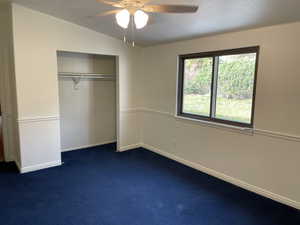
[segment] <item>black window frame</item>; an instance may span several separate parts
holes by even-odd
[[[253,47],[248,47],[233,49],[224,50],[207,52],[187,54],[181,55],[178,56],[178,72],[177,111],[177,116],[182,117],[199,120],[219,123],[234,126],[249,128],[254,128],[254,120],[255,102],[256,94],[257,76],[258,70],[259,56],[260,46],[251,46]],[[217,87],[216,81],[217,81],[218,69],[218,65],[217,61],[219,57],[229,55],[249,54],[247,53],[256,53],[256,60],[253,85],[252,107],[251,118],[251,123],[245,123],[234,121],[220,119],[212,117],[213,103],[216,98],[215,94],[215,90]],[[212,73],[211,91],[210,114],[209,116],[205,116],[199,115],[183,112],[184,82],[184,67],[186,59],[193,59],[196,58],[213,58]]]

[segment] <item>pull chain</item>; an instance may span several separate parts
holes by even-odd
[[[132,47],[136,46],[135,45],[134,38],[135,40],[135,33],[134,22],[134,18],[132,14],[131,18],[131,22],[132,34]]]
[[[127,44],[133,46],[131,47],[135,47],[135,40],[134,42],[135,36],[135,32],[134,19],[133,15],[131,15],[131,19],[130,24],[128,28],[129,29],[122,29],[124,30],[123,35],[123,40],[124,44]],[[127,38],[128,34],[130,36],[131,36],[128,40]],[[131,34],[129,33],[131,30]],[[131,38],[131,42],[130,40]]]

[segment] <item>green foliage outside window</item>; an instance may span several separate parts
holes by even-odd
[[[222,56],[219,58],[218,87],[218,96],[228,99],[248,99],[252,97],[253,89],[253,82],[255,63],[255,54],[242,54],[244,55]],[[212,70],[212,58],[198,58],[196,59],[192,59],[186,60],[185,65],[185,77],[184,94],[192,94],[205,95],[210,93],[211,86]]]

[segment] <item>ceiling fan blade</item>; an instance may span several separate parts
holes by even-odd
[[[141,3],[142,1],[145,5],[145,3],[148,3],[155,0],[140,0]]]
[[[110,1],[104,0],[97,0],[98,2],[110,5],[114,7],[122,8],[122,5],[117,2]]]
[[[121,11],[123,9],[115,9],[117,10],[112,10],[97,14],[96,16],[105,16],[115,14]]]
[[[156,13],[154,12],[163,13],[193,13],[197,11],[199,7],[198,6],[182,5],[146,5],[141,9],[147,12],[151,12]]]

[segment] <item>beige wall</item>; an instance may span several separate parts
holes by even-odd
[[[273,197],[300,208],[300,181],[299,177],[300,165],[300,123],[298,118],[300,111],[299,97],[300,93],[300,75],[299,59],[300,47],[299,43],[300,33],[300,23],[289,24],[207,37],[145,48],[143,53],[144,57],[143,71],[140,75],[141,93],[140,107],[144,110],[140,113],[143,118],[142,142],[147,146],[178,158],[201,168],[206,168],[216,174],[221,173],[223,177],[228,177],[237,183],[243,183],[251,189],[262,190]],[[176,98],[177,56],[181,54],[245,47],[257,45],[261,46],[258,76],[255,115],[255,127],[257,131],[252,136],[248,133],[224,128],[212,128],[198,122],[175,118]],[[292,140],[284,140],[286,134],[296,137]],[[283,137],[279,135],[273,132],[282,133]],[[269,131],[264,133],[260,130]]]
[[[125,111],[129,108],[134,107],[134,97],[132,85],[135,76],[134,67],[134,59],[140,48],[131,49],[124,46],[122,42],[118,40],[90,30],[41,13],[13,4],[13,22],[16,76],[18,107],[19,111],[18,118],[20,129],[20,133],[22,160],[22,167],[24,172],[48,166],[60,164],[60,149],[59,114],[57,68],[56,50],[58,50],[118,56],[118,61],[119,65],[118,70],[119,82],[117,82],[118,92],[117,99],[119,103],[119,109],[123,112],[118,115],[119,125],[119,130],[118,134],[119,142],[119,147],[135,144],[138,140],[139,135],[137,129],[134,129],[129,125],[136,120],[136,115]]]

